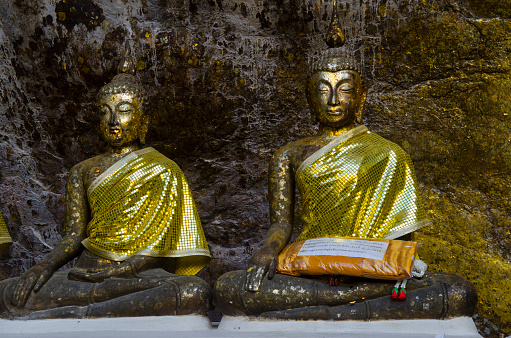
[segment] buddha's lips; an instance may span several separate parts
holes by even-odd
[[[120,128],[116,127],[114,128],[110,128],[109,130],[111,135],[112,134],[119,134],[120,132]]]
[[[326,110],[327,114],[332,115],[339,116],[343,114],[343,111],[341,110],[327,110],[327,112]]]

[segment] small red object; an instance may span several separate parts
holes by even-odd
[[[392,292],[391,297],[393,300],[397,300],[399,297],[398,292],[399,292],[397,287],[395,287]]]
[[[401,289],[399,293],[398,299],[402,301],[406,300],[406,289]]]

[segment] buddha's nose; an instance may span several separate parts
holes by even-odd
[[[110,118],[109,124],[112,126],[114,126],[118,124],[119,124],[117,118],[117,114],[115,111],[111,113]]]
[[[330,105],[335,106],[339,105],[340,103],[339,97],[338,93],[334,91],[331,96]]]

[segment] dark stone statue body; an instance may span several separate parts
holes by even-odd
[[[333,138],[354,129],[356,120],[360,122],[367,92],[359,72],[353,67],[346,67],[346,62],[334,58],[326,61],[324,68],[313,71],[308,81],[308,100],[314,115],[320,126],[318,134],[286,145],[275,153],[269,167],[269,194],[271,225],[262,247],[250,260],[246,271],[235,271],[224,274],[216,283],[214,294],[216,304],[224,315],[237,316],[257,316],[273,318],[303,320],[369,320],[398,319],[439,319],[460,316],[471,316],[475,310],[476,296],[473,286],[466,280],[455,275],[441,273],[427,274],[422,278],[413,278],[408,281],[407,288],[408,300],[403,302],[392,300],[390,294],[396,282],[340,276],[338,286],[330,286],[328,277],[296,277],[276,273],[277,256],[290,241],[293,223],[295,192],[295,175],[298,168],[307,158],[330,142]],[[410,240],[413,233],[397,238]]]
[[[54,318],[80,318],[196,314],[205,315],[210,306],[211,291],[207,283],[195,276],[180,276],[167,272],[163,268],[168,258],[134,255],[123,261],[110,260],[99,256],[84,248],[81,243],[87,236],[86,227],[92,217],[86,190],[99,175],[125,156],[139,149],[147,131],[148,117],[143,110],[143,100],[138,89],[134,91],[127,90],[128,85],[99,96],[98,102],[101,131],[109,146],[106,153],[79,163],[70,172],[66,188],[65,219],[65,233],[61,242],[42,260],[24,273],[21,277],[0,281],[0,318],[20,318],[31,319]],[[77,262],[72,269],[57,271],[60,267],[79,256]]]

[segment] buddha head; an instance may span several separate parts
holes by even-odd
[[[130,145],[137,142],[141,144],[145,144],[145,138],[148,128],[149,118],[144,109],[147,102],[147,94],[138,78],[130,74],[120,74],[114,77],[112,81],[101,88],[97,97],[97,103],[100,119],[100,128],[103,136],[109,145],[115,148]]]
[[[336,128],[347,126],[356,122],[361,123],[367,91],[365,79],[358,63],[353,57],[336,49],[327,49],[320,57],[317,61],[312,63],[309,71],[306,90],[308,102],[312,110],[312,117],[314,122],[319,122],[321,125]]]

